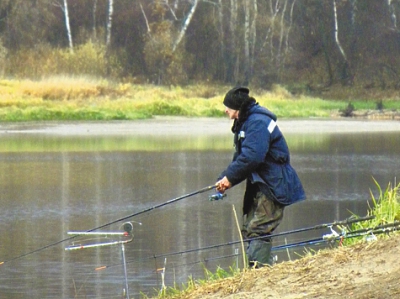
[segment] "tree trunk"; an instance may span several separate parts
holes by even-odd
[[[65,18],[65,21],[67,33],[69,45],[70,52],[73,53],[73,43],[71,30],[70,25],[69,15],[68,8],[68,4],[67,0],[64,0],[64,5],[63,10]]]
[[[230,0],[230,10],[229,33],[228,39],[227,64],[227,71],[226,78],[228,82],[233,83],[237,80],[238,71],[236,67],[238,63],[237,56],[236,33],[237,17],[237,10],[238,6],[237,4],[237,0]]]
[[[255,50],[257,34],[256,29],[256,22],[258,15],[258,9],[257,0],[253,0],[252,11],[253,9],[253,14],[251,23],[250,28],[250,75],[249,73],[250,78],[248,79],[251,79],[254,73]]]
[[[278,73],[278,78],[280,81],[280,75],[282,71],[282,62],[283,58],[282,51],[282,45],[284,40],[285,32],[285,23],[284,23],[288,0],[285,0],[282,12],[281,12],[280,31],[280,35],[278,47],[276,60]]]
[[[108,3],[108,14],[107,27],[106,44],[106,49],[108,50],[110,46],[111,40],[112,23],[113,13],[113,6],[114,2],[113,0],[109,0]]]
[[[139,3],[141,10],[143,16],[146,24],[147,32],[149,35],[151,32],[151,30],[149,24],[148,19],[143,8],[142,4],[139,1]]]
[[[225,41],[224,26],[223,28],[224,17],[224,13],[222,0],[218,0],[218,22],[219,40],[220,52],[218,62],[218,72],[217,77],[224,82],[225,78],[224,58],[226,54],[224,39]]]
[[[271,62],[274,62],[274,45],[273,40],[275,25],[275,19],[280,10],[279,5],[279,0],[276,0],[274,8],[273,5],[272,0],[270,0],[270,6],[271,16],[272,16],[270,29],[271,29],[270,51],[271,57],[270,56]]]
[[[244,85],[247,85],[249,81],[250,73],[250,6],[250,0],[244,0],[244,11],[245,13],[244,30],[244,72],[245,79]]]
[[[393,29],[397,29],[397,18],[394,5],[392,0],[387,0],[387,4],[389,9],[390,16]]]
[[[97,40],[97,34],[96,25],[97,21],[96,20],[97,6],[98,0],[94,0],[92,14],[93,29],[92,27],[93,36],[94,40]]]
[[[349,65],[348,60],[346,54],[341,45],[339,39],[339,33],[337,15],[337,11],[336,0],[333,0],[334,21],[334,30],[335,40],[336,44],[339,49],[340,52],[343,59],[343,65],[341,69],[342,70],[340,75],[343,86],[349,84],[349,77],[350,79],[349,72]]]
[[[289,37],[290,33],[293,23],[293,12],[296,1],[297,0],[293,0],[290,10],[290,16],[289,14],[290,19],[288,27],[286,31],[285,38],[285,48],[282,61],[282,65],[284,68],[286,60],[286,59],[289,53]]]
[[[174,52],[184,36],[192,18],[194,14],[197,7],[198,1],[199,0],[194,0],[193,6],[192,7],[182,27],[177,39],[174,43],[172,50],[172,52]]]
[[[324,85],[327,87],[331,86],[333,83],[334,78],[333,71],[329,49],[330,33],[328,39],[328,31],[326,28],[325,19],[327,18],[325,14],[327,10],[326,6],[327,7],[325,3],[321,1],[320,3],[319,1],[319,9],[317,10],[317,14],[316,19],[318,22],[317,27],[321,36],[322,48],[323,54],[325,61],[326,65],[326,69],[328,77],[327,83]]]
[[[337,16],[337,11],[336,0],[331,0],[333,1],[334,19],[334,30],[335,42],[345,62],[347,62],[347,57],[340,43],[339,38],[339,32]]]

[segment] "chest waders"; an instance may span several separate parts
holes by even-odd
[[[274,200],[269,198],[262,192],[258,191],[253,198],[253,202],[246,214],[246,215],[243,225],[243,234],[245,238],[252,238],[260,236],[265,236],[265,238],[253,240],[250,241],[247,250],[247,256],[250,266],[254,266],[259,267],[267,264],[271,265],[271,254],[272,242],[270,237],[272,233],[282,221],[283,216],[284,206]],[[253,188],[258,188],[253,185]]]

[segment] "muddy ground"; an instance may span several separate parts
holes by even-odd
[[[317,298],[341,299],[345,298],[358,299],[373,299],[400,298],[400,265],[399,261],[400,251],[400,234],[387,239],[377,239],[379,241],[367,242],[347,247],[342,247],[322,251],[313,256],[308,256],[292,262],[285,262],[266,268],[248,270],[237,276],[199,287],[192,292],[177,298],[186,299],[242,299],[246,298],[253,299],[284,299]]]

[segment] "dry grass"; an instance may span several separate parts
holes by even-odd
[[[154,115],[222,117],[224,113],[222,102],[224,95],[231,86],[225,86],[210,84],[199,84],[182,87],[178,86],[165,86],[143,85],[107,81],[88,76],[53,76],[39,81],[27,80],[0,80],[0,121],[58,120],[100,120],[149,118]],[[250,93],[262,105],[267,107],[281,118],[329,117],[333,114],[346,107],[349,103],[338,101],[328,101],[318,98],[302,95],[294,95],[281,86],[275,85],[269,91],[252,88]],[[353,106],[373,109],[376,104],[372,102],[355,102]],[[393,103],[400,107],[400,102]]]

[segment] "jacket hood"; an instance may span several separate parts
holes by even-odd
[[[239,111],[239,118],[234,120],[234,121],[233,125],[231,129],[233,133],[237,132],[250,115],[259,114],[265,115],[275,121],[277,120],[277,116],[272,112],[266,108],[262,106],[261,106],[253,99],[251,99],[251,101],[246,102],[241,108]]]
[[[275,121],[277,120],[277,116],[272,112],[266,108],[262,106],[261,107],[258,103],[254,103],[249,109],[249,115],[254,114],[261,114],[265,115],[269,117]]]

